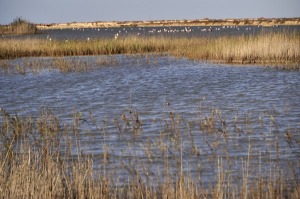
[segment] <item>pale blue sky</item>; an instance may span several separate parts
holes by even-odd
[[[264,17],[268,18],[275,17],[300,17],[300,0],[0,0],[0,24],[7,24],[17,17],[21,17],[35,23],[48,23],[71,22],[114,21],[139,20],[179,19],[195,19],[212,18],[216,19],[225,18],[253,18]]]

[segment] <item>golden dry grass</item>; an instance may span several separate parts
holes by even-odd
[[[183,171],[183,147],[182,136],[186,134],[181,135],[179,126],[182,121],[175,114],[165,119],[166,125],[163,131],[172,133],[177,136],[170,135],[166,137],[162,135],[157,138],[160,145],[155,146],[161,154],[164,167],[161,171],[151,170],[151,164],[155,165],[155,158],[158,154],[152,154],[151,146],[147,145],[145,149],[148,155],[148,165],[140,164],[140,156],[134,157],[135,153],[130,153],[134,158],[115,159],[114,167],[109,166],[112,147],[106,142],[98,143],[104,148],[97,164],[97,156],[93,154],[87,155],[81,148],[84,144],[80,137],[83,132],[80,127],[83,117],[82,113],[74,113],[72,123],[64,123],[48,109],[43,108],[38,118],[15,116],[1,109],[0,145],[2,149],[0,155],[0,198],[7,198],[300,198],[300,187],[299,180],[294,172],[298,170],[300,165],[286,166],[284,170],[280,169],[275,160],[270,160],[263,165],[256,165],[264,168],[267,164],[268,178],[262,173],[255,173],[250,165],[255,161],[251,154],[255,150],[249,141],[248,154],[240,166],[242,172],[241,181],[236,182],[231,167],[226,166],[227,157],[212,156],[212,157],[199,156],[197,150],[199,146],[194,147],[195,151],[190,152],[191,158],[197,158],[205,164],[211,161],[217,172],[209,184],[203,184],[199,178]],[[200,116],[206,118],[198,120],[201,131],[213,137],[219,135],[217,127],[222,120],[219,110],[214,110],[206,116],[203,108]],[[130,110],[131,117],[122,117],[132,134],[132,141],[128,143],[128,148],[123,150],[131,151],[130,146],[138,136],[142,121],[137,122],[137,111]],[[118,175],[119,169],[126,171],[128,176],[127,180],[120,182],[122,176]],[[154,172],[158,178],[154,180],[148,180],[149,174]],[[100,130],[97,134],[101,134],[100,124],[95,121],[93,122]],[[276,146],[276,140],[269,140],[270,148],[274,143]],[[99,163],[100,171],[93,168]],[[229,139],[225,136],[230,132],[224,132],[224,140]],[[212,150],[216,150],[217,146],[211,144]],[[173,155],[168,156],[168,151],[173,151]],[[175,168],[175,174],[171,171],[170,167]],[[173,160],[177,163],[171,166]],[[143,165],[141,170],[138,165]],[[260,159],[265,158],[261,154]],[[92,135],[89,139],[93,139]]]
[[[14,19],[14,21],[8,25],[4,26],[0,25],[0,34],[3,35],[7,35],[5,34],[12,35],[29,34],[33,34],[37,33],[37,29],[36,25],[33,24],[28,21],[18,17],[19,18]]]
[[[263,33],[253,36],[223,36],[215,38],[179,38],[157,37],[129,37],[116,39],[100,39],[88,41],[77,40],[67,41],[53,41],[38,39],[0,39],[0,59],[7,59],[20,57],[37,56],[63,56],[86,55],[130,54],[145,53],[165,53],[172,56],[189,58],[199,60],[210,60],[219,62],[234,63],[300,63],[300,35],[297,33],[278,33],[264,34]]]

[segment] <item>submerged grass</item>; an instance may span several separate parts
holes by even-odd
[[[171,112],[158,120],[157,125],[162,125],[162,130],[150,139],[141,137],[147,134],[147,127],[143,118],[135,109],[129,109],[113,120],[115,127],[111,126],[107,121],[99,124],[92,113],[88,116],[80,112],[75,112],[72,119],[65,123],[61,120],[48,108],[42,108],[38,117],[25,116],[24,117],[9,113],[1,109],[0,145],[2,149],[0,155],[0,197],[5,198],[296,198],[300,198],[299,163],[286,163],[281,167],[280,148],[277,137],[273,140],[270,136],[266,141],[268,148],[266,152],[260,151],[250,137],[246,147],[247,153],[239,160],[229,153],[242,146],[231,141],[236,137],[251,135],[235,128],[241,128],[244,124],[236,118],[232,121],[227,120],[219,110],[200,106],[199,111],[200,117],[195,121],[186,123],[177,113]],[[295,136],[289,140],[299,147],[299,134],[295,133],[290,126],[288,131]],[[90,148],[93,143],[97,145],[99,150],[96,154],[86,152],[85,143]],[[208,151],[198,143],[196,139],[203,139],[209,147]],[[199,167],[196,171],[190,171],[188,166],[196,161]],[[114,143],[110,142],[109,137],[112,133],[121,140]],[[274,129],[277,124],[272,116],[269,127]],[[89,130],[82,128],[85,122],[93,127]],[[125,144],[117,154],[118,147],[125,141]],[[274,151],[279,154],[275,159],[272,155]]]
[[[8,59],[20,57],[37,56],[63,56],[86,55],[100,55],[123,54],[158,53],[166,53],[173,56],[180,57],[184,57],[197,60],[210,60],[219,62],[234,63],[300,63],[300,37],[299,33],[274,33],[268,34],[262,33],[258,35],[246,36],[223,36],[219,37],[183,38],[157,37],[129,37],[114,39],[81,40],[59,41],[53,41],[41,39],[0,39],[0,59]]]
[[[19,74],[23,75],[30,74],[39,74],[46,71],[58,71],[63,73],[78,72],[84,72],[92,70],[100,67],[111,66],[115,66],[119,65],[120,60],[113,56],[103,56],[89,57],[89,59],[85,59],[82,57],[77,57],[73,56],[71,57],[53,57],[49,58],[49,57],[43,59],[39,58],[32,58],[16,60],[10,60],[8,59],[4,60],[0,60],[0,65],[1,71],[5,74]],[[150,58],[147,59],[150,60]]]

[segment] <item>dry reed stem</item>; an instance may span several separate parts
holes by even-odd
[[[110,39],[100,39],[88,41],[77,40],[67,41],[53,41],[38,39],[0,39],[0,59],[6,59],[19,57],[38,56],[62,56],[85,55],[129,54],[144,53],[166,53],[174,56],[200,60],[211,60],[220,62],[235,63],[300,63],[300,35],[297,33],[272,33],[268,34],[263,33],[253,36],[223,36],[215,38],[179,38],[157,37],[127,37],[114,40]]]
[[[164,119],[168,124],[158,136],[157,141],[149,141],[145,148],[146,162],[141,164],[138,155],[132,149],[132,145],[145,130],[141,129],[137,135],[134,130],[121,132],[125,137],[127,133],[132,139],[132,144],[129,142],[125,152],[127,158],[118,160],[122,166],[123,172],[127,173],[128,179],[120,184],[119,180],[121,177],[118,173],[119,168],[118,163],[111,164],[110,155],[113,148],[104,141],[100,143],[104,149],[100,159],[101,171],[94,169],[96,159],[91,155],[85,155],[81,149],[82,143],[79,135],[83,133],[80,129],[82,114],[74,113],[73,124],[63,124],[49,109],[43,108],[38,118],[14,116],[1,109],[0,145],[2,149],[0,156],[0,197],[7,198],[134,198],[275,198],[299,198],[300,185],[292,167],[281,170],[273,160],[263,163],[270,165],[268,178],[264,177],[261,172],[262,156],[260,151],[259,159],[260,167],[258,173],[252,172],[259,168],[251,166],[256,161],[252,156],[255,152],[250,138],[248,144],[248,155],[241,162],[242,176],[241,183],[237,183],[232,177],[231,158],[229,154],[222,157],[216,154],[218,147],[211,146],[213,150],[212,163],[216,168],[216,181],[211,181],[211,186],[202,184],[201,180],[184,169],[186,155],[191,151],[189,145],[186,149],[185,142],[194,138],[188,138],[184,141],[183,136],[193,136],[190,130],[186,134],[181,127],[183,121],[174,112],[172,116],[169,115]],[[202,137],[214,137],[218,141],[220,132],[214,127],[224,124],[224,118],[219,110],[206,110],[202,108],[201,113],[203,117],[210,118],[206,120],[200,119],[201,125],[206,127],[200,131]],[[128,110],[133,114],[130,122],[123,118],[125,123],[129,123],[129,129],[136,124],[138,116],[137,110]],[[205,157],[205,154],[195,154],[191,153],[191,158],[196,158],[200,161],[208,161],[209,157]],[[163,165],[161,173],[159,168],[156,175],[151,169],[159,160]],[[154,181],[150,179],[153,175],[159,177]],[[226,148],[232,149],[226,140]],[[157,158],[160,150],[162,159]],[[220,138],[227,140],[226,136]],[[209,121],[214,121],[212,125]]]

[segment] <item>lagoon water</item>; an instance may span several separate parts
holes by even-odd
[[[63,73],[54,70],[50,71],[46,69],[37,74],[29,72],[25,75],[15,74],[7,74],[2,69],[0,82],[1,88],[1,106],[15,112],[21,112],[28,113],[36,111],[44,105],[58,110],[62,113],[71,112],[74,108],[78,111],[85,112],[92,110],[103,116],[113,116],[131,105],[155,115],[163,109],[165,103],[169,102],[179,114],[189,114],[197,109],[203,99],[213,107],[228,111],[234,110],[244,114],[249,113],[258,115],[274,109],[280,115],[287,114],[291,117],[281,117],[287,122],[297,122],[300,116],[300,80],[299,71],[290,71],[258,66],[246,65],[225,65],[206,62],[200,62],[157,55],[141,56],[114,55],[108,57],[115,60],[117,64],[113,66],[101,66],[90,71],[77,73]],[[86,56],[84,57],[70,57],[65,59],[80,60],[96,66],[98,61],[107,56]],[[11,61],[12,64],[33,62],[38,59],[50,60],[53,58],[24,58]]]
[[[207,62],[197,62],[165,56],[149,55],[145,56],[113,55],[108,58],[116,60],[117,65],[97,67],[91,71],[81,72],[62,73],[58,71],[45,69],[36,74],[30,71],[23,75],[16,74],[1,70],[0,77],[0,106],[11,114],[26,115],[37,117],[43,107],[47,107],[65,123],[72,123],[74,114],[80,113],[82,120],[80,128],[83,153],[88,154],[101,155],[106,145],[109,150],[111,167],[115,168],[125,163],[131,165],[133,160],[138,170],[142,170],[145,165],[149,165],[148,169],[155,178],[157,170],[163,171],[164,163],[159,152],[158,141],[165,129],[167,124],[171,125],[170,115],[171,111],[180,121],[178,125],[182,135],[184,171],[197,176],[201,173],[203,181],[211,182],[211,178],[217,174],[216,162],[210,162],[209,157],[214,156],[226,159],[229,146],[231,159],[234,164],[230,166],[236,178],[241,178],[243,160],[247,159],[250,141],[253,148],[253,159],[257,158],[254,162],[252,173],[257,171],[259,162],[263,164],[262,170],[270,168],[270,164],[277,159],[277,163],[283,170],[289,164],[293,164],[297,167],[300,156],[300,127],[300,72],[249,65],[237,66],[216,64]],[[228,139],[223,137],[222,133],[211,135],[199,129],[201,110],[204,117],[216,113],[221,113],[223,120],[227,122]],[[130,111],[138,113],[139,120],[143,122],[142,128],[137,135],[133,135],[130,129],[125,129],[121,117],[122,113],[130,118]],[[97,61],[106,56],[88,56],[84,57],[70,57],[65,59],[79,59],[93,65],[98,65]],[[45,64],[56,58],[23,58],[10,61],[10,64],[26,63],[35,59],[43,59]],[[176,152],[171,148],[172,143],[166,140],[166,145],[170,144],[169,153],[176,174],[176,159],[171,158]],[[150,163],[146,152],[146,146],[150,147],[154,159]],[[129,173],[119,168],[119,176],[123,176],[125,181]],[[190,153],[192,143],[198,150],[197,156]],[[101,161],[95,160],[94,167],[102,170]],[[287,140],[284,134],[288,131],[293,135],[292,140]],[[212,151],[211,144],[217,142],[218,146]],[[236,120],[240,130],[236,130],[233,123]],[[262,154],[268,158],[262,161],[258,157]],[[97,123],[96,127],[92,124],[91,115]],[[119,129],[117,124],[124,128],[123,132]],[[222,128],[221,123],[217,123],[217,128]],[[298,169],[295,175],[299,177]],[[130,150],[127,148],[130,142]],[[280,150],[275,149],[279,146]]]

